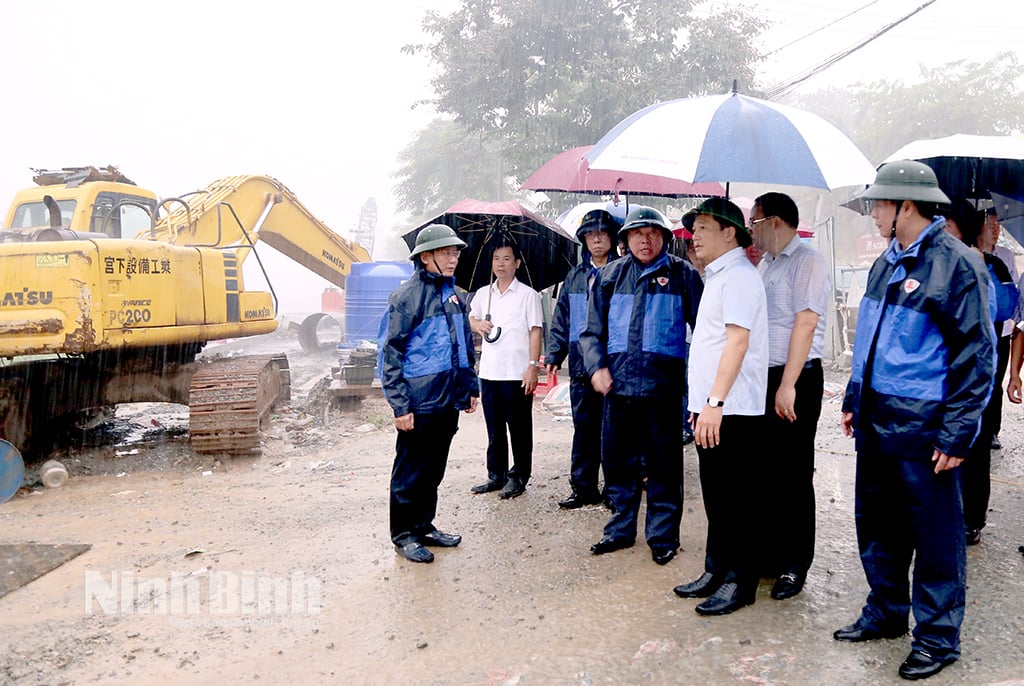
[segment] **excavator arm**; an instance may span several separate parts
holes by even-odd
[[[343,286],[353,263],[371,261],[367,250],[342,238],[311,214],[281,182],[266,176],[233,176],[211,183],[206,189],[158,203],[153,193],[136,187],[114,169],[87,167],[37,173],[38,188],[18,192],[0,234],[0,437],[22,446],[48,434],[44,429],[55,419],[83,410],[117,403],[151,401],[188,403],[192,412],[192,440],[197,451],[225,453],[259,450],[261,429],[275,404],[289,397],[288,361],[281,356],[195,360],[207,341],[272,333],[278,326],[272,293],[246,289],[240,264],[260,239],[335,285]],[[152,221],[153,208],[163,208],[164,216]]]
[[[152,229],[137,236],[182,246],[219,248],[240,246],[239,263],[246,258],[250,246],[260,240],[337,286],[342,288],[354,262],[371,262],[370,254],[359,244],[345,240],[308,211],[290,190],[274,178],[266,176],[245,175],[226,177],[209,184],[206,189],[180,197],[164,199],[161,204],[167,214],[157,221]]]

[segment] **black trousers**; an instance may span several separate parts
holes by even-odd
[[[1008,364],[1010,354],[1011,336],[997,338],[997,361],[996,380],[995,387],[993,391],[993,399],[995,402],[993,409],[992,424],[993,436],[997,435],[1000,431],[1001,427],[1001,413],[1003,402],[1003,382]]]
[[[960,468],[965,527],[973,529],[982,529],[986,524],[991,488],[990,470],[991,466],[991,440],[998,433],[1001,416],[1003,391],[1001,383],[1007,365],[1009,350],[1009,338],[998,338],[997,351],[997,380],[990,399],[983,412],[979,434]]]
[[[758,495],[760,491],[758,462],[762,460],[764,416],[725,415],[722,420],[719,445],[713,448],[698,448],[700,479],[708,526],[705,561],[705,571],[717,576],[725,582],[734,582],[745,588],[757,585],[759,574],[755,543],[762,534],[760,523],[764,521],[764,514],[760,512]]]
[[[604,409],[602,463],[605,476],[606,494],[614,511],[604,529],[604,536],[616,540],[634,540],[637,533],[639,509],[643,495],[643,477],[647,475],[645,538],[651,549],[678,549],[683,500],[683,457],[682,424],[679,420],[683,410],[681,397],[638,396],[605,395]]]
[[[784,366],[769,367],[763,445],[761,452],[761,492],[764,504],[762,515],[768,525],[763,531],[760,572],[773,577],[788,572],[805,575],[813,560],[815,540],[815,496],[813,482],[816,431],[821,411],[824,380],[821,360],[813,360],[801,372],[796,383],[795,411],[797,418],[793,423],[781,418],[774,411],[775,397],[782,380]]]
[[[437,413],[414,415],[414,428],[410,431],[398,431],[396,441],[396,455],[390,483],[390,530],[392,541],[397,544],[403,544],[410,538],[426,534],[435,530],[433,523],[436,512],[439,486],[444,476],[451,442],[458,428],[458,411],[454,409]]]
[[[574,492],[584,495],[593,495],[599,493],[599,474],[601,459],[602,417],[604,401],[604,396],[593,389],[589,378],[571,378],[570,385],[570,393],[574,430],[572,442],[570,484]]]
[[[911,610],[916,623],[913,630],[912,649],[925,651],[940,659],[955,658],[960,655],[960,630],[965,610],[966,554],[960,484],[960,469],[945,470],[935,475],[930,452],[918,455],[900,455],[862,450],[857,455],[855,517],[860,555],[870,591],[861,618],[871,629],[905,629]]]
[[[481,399],[488,436],[486,462],[489,478],[496,480],[514,479],[525,486],[529,480],[532,472],[533,429],[532,416],[533,394],[525,395],[520,381],[496,381],[481,379]],[[509,468],[509,444],[510,440],[514,464]]]

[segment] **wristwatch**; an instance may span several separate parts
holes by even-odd
[[[540,368],[540,362],[537,360],[532,360],[529,362],[529,366]]]
[[[719,408],[724,406],[724,400],[718,398],[714,396],[710,396],[707,400],[707,406],[714,408]]]

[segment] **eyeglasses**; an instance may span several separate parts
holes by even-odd
[[[445,249],[440,249],[435,251],[435,254],[440,255],[441,257],[450,259],[459,257],[461,253],[461,249],[457,248],[447,248]]]
[[[751,220],[748,228],[753,229],[757,225],[761,223],[770,219],[774,218],[774,216],[768,216],[762,218]]]

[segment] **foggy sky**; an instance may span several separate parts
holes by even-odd
[[[413,102],[430,97],[430,67],[423,58],[399,54],[402,44],[420,41],[419,22],[427,6],[444,12],[458,5],[456,0],[399,0],[393,3],[327,3],[317,0],[130,1],[10,0],[0,7],[5,36],[0,42],[1,82],[6,100],[0,138],[0,192],[5,204],[17,189],[32,184],[29,168],[114,164],[135,181],[162,196],[180,195],[226,175],[268,174],[282,181],[316,215],[344,236],[350,231],[367,196],[377,198],[380,232],[388,233],[397,222],[391,191],[395,156],[433,115],[427,108],[412,109]],[[935,67],[957,58],[982,59],[1019,46],[1024,20],[1011,0],[938,1],[916,17],[804,86],[805,90],[875,78],[916,79],[918,62]],[[772,56],[764,65],[762,86],[785,80],[919,5],[925,0],[886,0],[835,27]],[[868,2],[761,0],[767,18],[779,23],[757,39],[760,48],[769,51]],[[317,311],[324,282],[285,260],[269,259],[284,311]],[[968,4],[970,15],[958,14]]]

